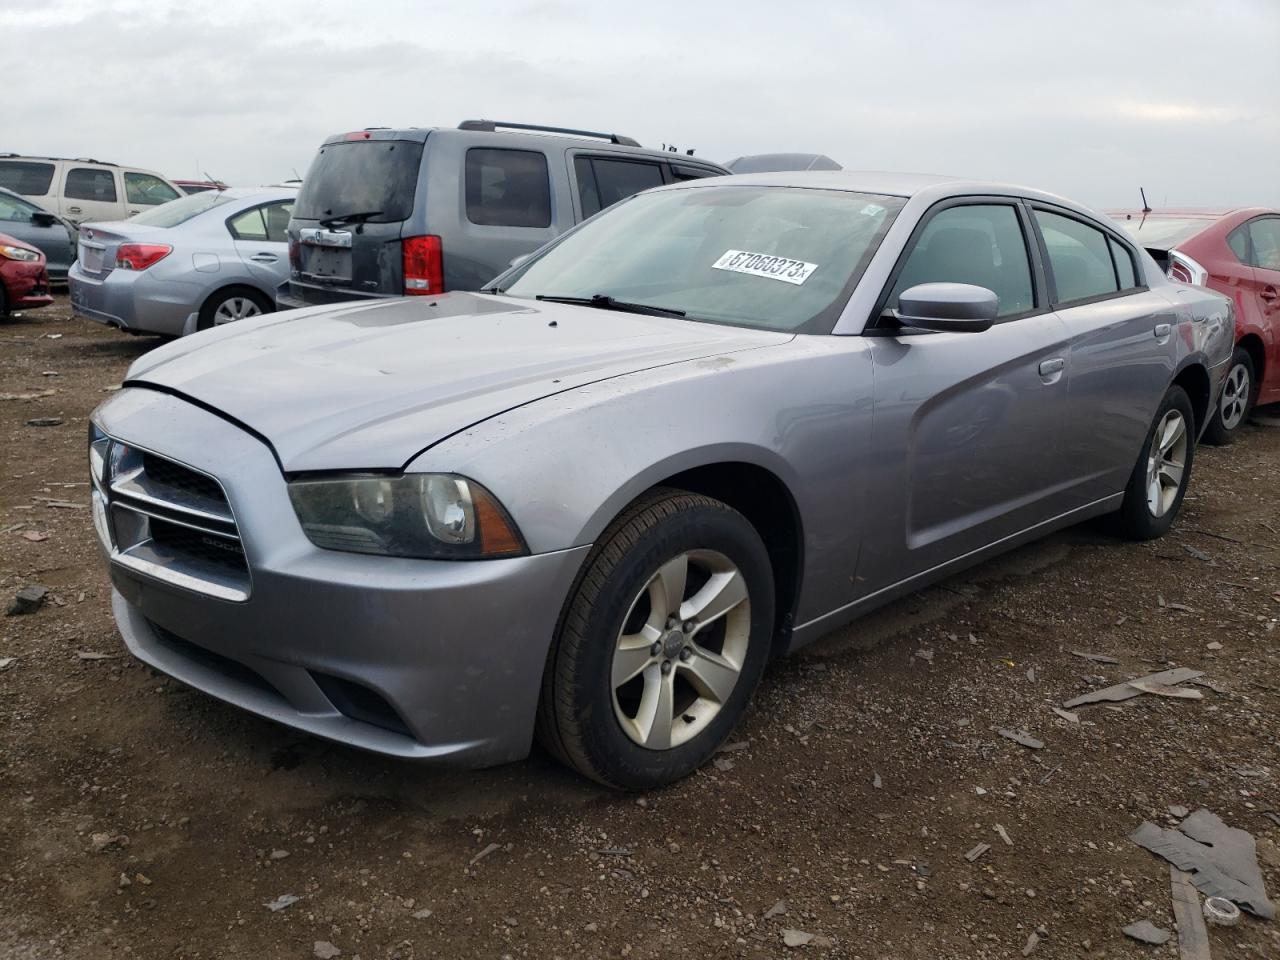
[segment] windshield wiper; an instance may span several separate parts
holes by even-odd
[[[330,217],[317,221],[323,226],[327,228],[340,223],[363,223],[371,218],[382,214],[384,211],[375,211],[359,212]]]
[[[686,317],[685,311],[652,305],[618,300],[611,296],[600,294],[596,294],[590,297],[578,297],[538,295],[534,298],[539,301],[587,306],[610,310],[655,316]]]

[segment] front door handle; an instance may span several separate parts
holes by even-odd
[[[1169,336],[1172,329],[1171,325],[1167,323],[1156,324],[1154,328],[1154,335],[1158,340]]]
[[[77,214],[81,212],[81,208],[78,206],[71,206],[67,208],[69,212]]]
[[[1280,292],[1277,291],[1275,287],[1269,286],[1264,288],[1259,295],[1262,300],[1269,302],[1273,302],[1280,298]]]
[[[277,262],[278,258],[276,255],[268,253],[259,253],[250,257],[250,260],[261,263],[273,263]]]
[[[1040,376],[1045,377],[1051,376],[1059,373],[1063,371],[1065,367],[1065,360],[1062,358],[1053,358],[1040,362],[1038,369]]]

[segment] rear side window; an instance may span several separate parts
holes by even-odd
[[[552,218],[549,174],[545,154],[535,151],[483,148],[470,148],[466,154],[464,175],[467,219],[476,225],[485,225],[544,228],[550,226]]]
[[[228,228],[235,239],[274,242],[287,242],[287,227],[293,205],[290,201],[255,207],[228,220]]]
[[[1037,209],[1034,214],[1043,237],[1056,288],[1058,302],[1065,303],[1116,293],[1120,289],[1105,233],[1072,218]]]
[[[661,166],[656,163],[608,158],[578,156],[575,161],[575,171],[578,182],[584,217],[592,216],[600,210],[649,188],[662,185],[664,181]]]
[[[1264,217],[1248,223],[1252,249],[1252,262],[1254,266],[1280,272],[1280,218]]]
[[[54,170],[53,164],[12,160],[0,161],[0,186],[21,194],[33,196],[46,196],[50,191]]]
[[[1025,238],[1015,208],[1005,204],[977,204],[949,207],[933,216],[920,234],[895,284],[888,303],[896,308],[901,292],[921,283],[946,282],[972,284],[992,290],[999,298],[999,317],[1005,317],[1029,311],[1035,307],[1030,265]]]
[[[130,172],[125,172],[123,176],[127,201],[131,205],[158,205],[178,198],[179,194],[164,181],[150,174]]]
[[[1138,287],[1132,254],[1121,244],[1111,237],[1107,238],[1114,263],[1119,286],[1122,291]]]
[[[318,220],[360,214],[374,214],[363,218],[369,223],[399,222],[409,218],[413,211],[423,149],[422,142],[395,140],[362,139],[328,144],[321,148],[306,175],[297,199],[295,214],[299,219]]]
[[[64,192],[66,199],[74,199],[103,202],[115,202],[117,198],[114,174],[111,170],[90,168],[73,168],[67,171]]]

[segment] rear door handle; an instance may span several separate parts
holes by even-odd
[[[1045,377],[1051,376],[1059,373],[1063,371],[1065,367],[1065,360],[1062,358],[1053,358],[1040,362],[1038,369],[1040,376]]]
[[[1154,336],[1158,339],[1164,338],[1170,335],[1172,328],[1170,324],[1166,323],[1156,324],[1154,331]]]
[[[72,213],[77,213],[77,214],[81,212],[81,208],[78,206],[68,206],[68,211]]]
[[[250,257],[250,260],[261,263],[273,263],[277,262],[278,258],[276,255],[268,253],[258,253]]]

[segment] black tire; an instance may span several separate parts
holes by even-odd
[[[741,718],[769,657],[774,619],[774,587],[769,555],[759,535],[746,518],[723,503],[707,497],[671,489],[658,489],[630,506],[601,536],[567,602],[545,669],[536,729],[537,739],[556,757],[589,778],[618,790],[644,790],[671,783],[693,772],[711,756]],[[690,551],[712,552],[731,562],[745,583],[749,607],[735,621],[739,633],[749,623],[746,646],[735,685],[700,730],[678,745],[654,750],[632,739],[615,710],[613,667],[615,648],[628,616],[635,617],[639,598],[664,564]],[[685,596],[693,596],[697,588],[692,561]],[[674,685],[686,667],[673,655]],[[673,731],[687,715],[684,707],[674,710]],[[678,641],[679,628],[671,630],[671,639]]]
[[[206,299],[199,312],[197,323],[197,330],[212,329],[215,325],[215,314],[224,303],[238,299],[248,301],[254,304],[260,314],[274,312],[274,304],[260,292],[251,288],[242,286],[233,286],[217,290]]]
[[[1243,347],[1236,346],[1228,366],[1222,395],[1213,409],[1211,417],[1202,438],[1204,442],[1214,445],[1221,445],[1229,442],[1237,432],[1248,420],[1258,393],[1258,384],[1252,358]],[[1244,390],[1232,389],[1240,376],[1244,378]]]
[[[1195,450],[1195,414],[1189,397],[1181,387],[1175,385],[1170,387],[1155,416],[1125,491],[1123,502],[1118,514],[1120,529],[1124,536],[1134,540],[1147,540],[1161,537],[1170,529],[1179,510],[1191,476]],[[1158,515],[1149,504],[1149,469],[1157,431],[1168,415],[1174,411],[1181,416],[1186,442],[1181,454],[1182,468],[1178,485],[1161,487],[1173,495]]]

